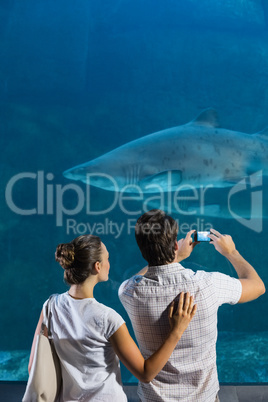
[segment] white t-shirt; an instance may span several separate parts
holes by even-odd
[[[51,315],[50,328],[57,353],[61,362],[63,385],[60,401],[65,402],[81,401],[85,402],[90,401],[101,401],[105,402],[115,400],[118,402],[126,402],[127,398],[122,387],[119,359],[115,353],[109,339],[119,328],[124,322],[121,316],[112,309],[98,302],[93,298],[88,298],[79,300],[73,299],[67,292],[62,294],[53,295],[50,302],[51,310]],[[47,300],[43,306],[44,322],[47,326],[46,308]]]

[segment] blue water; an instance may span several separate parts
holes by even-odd
[[[268,8],[265,1],[241,0],[237,1],[187,0],[183,2],[158,0],[82,0],[78,2],[68,0],[12,1],[0,3],[0,114],[1,184],[0,213],[1,274],[0,291],[0,380],[23,380],[27,378],[27,361],[34,331],[44,300],[52,293],[65,291],[61,269],[53,259],[57,243],[68,241],[80,234],[91,232],[101,236],[110,253],[111,268],[110,281],[97,286],[95,298],[114,308],[129,322],[117,296],[118,285],[145,265],[135,243],[133,227],[136,219],[143,211],[147,198],[123,200],[123,210],[118,194],[67,179],[62,174],[66,169],[91,160],[123,144],[160,130],[188,123],[205,108],[212,107],[217,110],[222,128],[253,134],[268,126],[268,25]],[[225,382],[268,382],[267,331],[267,294],[259,300],[240,306],[223,306],[219,312],[218,366],[220,381]],[[267,285],[267,256],[266,245],[268,238],[267,218],[267,178],[265,174],[257,189],[261,193],[262,210],[249,227],[242,221],[221,213],[209,215],[188,215],[171,210],[174,217],[179,220],[181,237],[192,226],[204,231],[209,224],[222,232],[231,234],[240,252],[256,269]],[[187,262],[197,269],[215,270],[235,276],[235,270],[207,244],[196,248]],[[250,212],[253,189],[249,188],[233,203],[236,214]],[[226,211],[228,189],[216,189],[210,203],[220,205]],[[123,381],[134,382],[132,375],[123,370]],[[180,203],[180,211],[188,210],[192,202]],[[80,206],[81,195],[86,197]]]
[[[217,363],[218,367],[219,379],[221,383],[230,383],[230,381],[234,383],[258,383],[267,382],[267,377],[268,373],[267,366],[268,332],[258,333],[238,333],[226,332],[222,331],[219,336],[217,351],[218,355]],[[28,366],[29,351],[20,350],[18,351],[6,351],[0,352],[0,377],[2,381],[26,381],[28,377],[27,365]],[[123,366],[121,371],[128,382],[132,383],[137,381],[134,376],[131,376]]]

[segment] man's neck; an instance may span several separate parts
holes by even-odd
[[[150,267],[148,265],[145,267],[140,271],[135,275],[143,275],[141,276],[145,275]],[[168,262],[164,264],[163,264],[160,266],[165,265],[169,265],[174,263],[178,263],[178,262],[177,258],[178,260],[177,252],[176,252],[174,260],[172,262]]]

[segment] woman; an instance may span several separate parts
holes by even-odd
[[[96,284],[108,280],[110,266],[108,251],[98,236],[88,235],[78,237],[66,244],[59,244],[56,250],[55,258],[65,270],[64,279],[70,286],[69,291],[63,294],[55,295],[50,299],[51,313],[50,328],[57,353],[61,362],[62,374],[62,380],[61,401],[106,401],[114,400],[119,401],[128,401],[122,387],[119,360],[141,381],[150,382],[165,365],[181,336],[196,312],[196,306],[189,294],[181,294],[176,310],[173,302],[169,310],[170,332],[164,342],[154,354],[145,360],[131,337],[121,316],[112,309],[96,301],[93,295],[93,291]],[[46,322],[46,301],[38,323],[32,347],[29,365],[29,372],[31,368],[37,336],[40,332],[42,321]]]

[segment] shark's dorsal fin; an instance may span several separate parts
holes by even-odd
[[[191,124],[201,125],[209,127],[218,127],[219,125],[217,113],[214,109],[210,108],[203,110],[195,119],[191,121]]]

